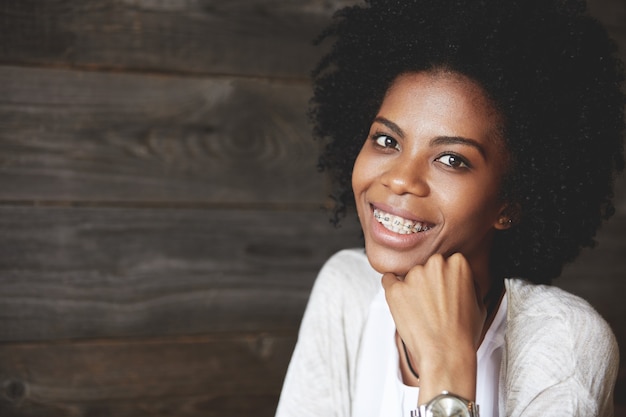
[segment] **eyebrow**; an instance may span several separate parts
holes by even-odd
[[[438,136],[430,140],[429,144],[430,146],[443,145],[456,145],[458,144],[472,147],[478,150],[483,157],[487,157],[485,151],[482,145],[476,140],[460,136]],[[374,119],[374,121],[383,124],[400,137],[404,138],[406,133],[395,123],[383,117],[379,116]]]
[[[438,145],[446,145],[459,144],[472,147],[478,150],[481,155],[485,158],[486,156],[485,151],[483,147],[480,143],[473,139],[457,136],[439,136],[432,139],[429,143],[431,146]]]
[[[391,121],[383,117],[378,116],[373,120],[376,122],[383,124],[395,133],[402,138],[406,137],[405,136],[404,132],[398,125]]]

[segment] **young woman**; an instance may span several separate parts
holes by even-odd
[[[363,231],[365,250],[344,250],[330,259],[320,273],[308,303],[276,416],[382,416],[511,416],[611,416],[612,394],[618,366],[618,350],[611,329],[585,301],[547,284],[586,246],[590,246],[601,221],[612,214],[612,185],[615,174],[623,169],[624,97],[620,90],[623,74],[615,49],[598,23],[586,15],[584,3],[573,0],[373,0],[340,11],[324,37],[334,37],[333,48],[314,73],[315,90],[311,112],[317,136],[327,141],[320,165],[331,173],[336,184],[337,219],[354,200]]]

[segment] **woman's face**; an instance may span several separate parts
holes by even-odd
[[[439,71],[404,74],[398,77],[388,90],[354,166],[352,182],[359,217],[364,232],[366,252],[372,266],[381,273],[392,272],[403,277],[412,266],[424,263],[432,254],[441,253],[446,257],[458,251],[466,256],[475,274],[488,275],[488,262],[494,230],[508,227],[498,222],[505,205],[499,198],[499,188],[507,167],[507,153],[498,131],[500,117],[479,86],[468,78],[457,73]]]

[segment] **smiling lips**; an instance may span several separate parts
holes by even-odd
[[[374,211],[374,218],[387,229],[395,233],[402,234],[410,234],[422,232],[429,230],[431,228],[425,223],[406,219],[383,211],[375,208]]]

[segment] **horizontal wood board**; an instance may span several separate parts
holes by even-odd
[[[55,340],[77,338],[107,338],[193,334],[220,331],[268,331],[297,329],[313,280],[324,261],[337,250],[360,244],[360,235],[355,224],[346,222],[343,228],[335,231],[324,211],[281,212],[274,211],[199,210],[0,207],[0,323],[0,341]]]
[[[326,46],[315,48],[310,43],[337,7],[354,1],[294,0],[21,0],[0,3],[0,105],[0,321],[0,416],[271,416],[311,284],[322,262],[337,249],[360,244],[354,222],[335,231],[317,207],[326,203],[326,183],[315,171],[317,144],[311,140],[305,114],[310,88],[306,77]],[[599,246],[568,267],[556,284],[589,300],[611,324],[626,358],[625,286],[626,266],[626,201],[623,181],[619,186],[618,215],[598,234]],[[626,3],[620,0],[591,0],[591,8],[621,45],[621,56],[626,58]],[[616,392],[617,416],[626,417],[626,368],[622,364]]]
[[[188,78],[11,67],[0,68],[0,201],[134,201],[171,202],[187,201],[222,204],[273,204],[322,205],[327,197],[323,176],[316,171],[319,144],[312,139],[306,113],[310,87],[307,83],[291,83],[225,78]]]
[[[333,12],[342,6],[359,3],[355,0],[296,0],[174,0],[160,1],[138,0],[103,1],[95,0],[21,0],[0,3],[0,63],[27,65],[62,66],[104,70],[204,74],[306,78],[326,49],[313,47],[312,42],[324,28]],[[626,45],[626,6],[619,0],[590,0],[590,11],[609,28],[611,35],[622,44]]]
[[[8,244],[0,250],[12,271],[1,267],[0,301],[4,333],[17,337],[0,344],[0,415],[14,416],[131,415],[208,415],[237,416],[256,411],[261,415],[272,415],[282,378],[295,338],[295,330],[318,264],[337,248],[322,245],[348,246],[357,242],[316,242],[315,229],[328,238],[326,218],[318,223],[309,221],[320,213],[304,213],[300,216],[276,213],[226,213],[207,210],[145,210],[82,208],[39,208],[1,207],[1,230]],[[623,277],[623,240],[613,242],[626,232],[626,217],[618,216],[599,234],[600,245],[567,270],[562,281],[588,298],[613,325],[623,323],[624,306],[604,300],[624,292],[612,274]],[[224,250],[231,253],[230,273],[218,273]],[[626,404],[623,371],[616,392],[617,405]],[[255,358],[274,345],[281,347],[274,353],[266,353],[272,364],[255,363]],[[594,270],[608,264],[614,266],[610,275],[594,275]],[[230,233],[245,236],[238,245],[221,238]],[[348,222],[336,233],[353,236],[354,229]],[[293,239],[298,228],[310,237],[304,242]],[[245,231],[241,221],[255,218],[254,227]],[[34,271],[24,267],[20,259],[37,266]],[[257,356],[242,352],[241,345],[248,346]],[[241,290],[240,297],[229,295],[227,289]],[[243,271],[249,270],[264,271],[251,277]],[[212,290],[221,297],[204,299]],[[25,239],[39,230],[40,239]],[[259,243],[249,236],[264,236]],[[238,305],[248,310],[242,317]],[[212,304],[224,295],[223,304]],[[232,334],[239,329],[253,333]],[[282,231],[276,224],[289,224]],[[154,338],[136,340],[140,335]],[[65,338],[92,338],[83,341]],[[57,260],[45,265],[41,260]],[[215,226],[220,218],[224,226]],[[22,340],[40,340],[29,344]],[[181,235],[190,241],[180,242]],[[616,249],[607,250],[607,243]]]
[[[134,0],[103,1],[96,0],[21,0],[0,2],[0,62],[11,64],[95,68],[103,70],[182,73],[193,74],[223,74],[258,77],[307,78],[311,70],[325,49],[314,47],[313,41],[328,22],[331,15],[341,4],[353,4],[355,1],[293,0],[171,0],[164,1]]]
[[[159,416],[165,417],[182,416],[224,417],[247,416],[271,417],[274,413],[284,374],[295,340],[294,336],[279,333],[233,334],[177,338],[137,339],[121,341],[90,341],[48,344],[0,344],[0,415],[5,417],[110,416],[120,417]]]
[[[108,320],[123,327],[122,318],[126,317],[129,335],[144,328],[162,332],[166,328],[147,325],[145,317],[155,313],[154,322],[164,324],[164,317],[187,317],[190,322],[204,322],[205,329],[177,328],[179,332],[233,329],[241,330],[262,329],[262,325],[296,325],[302,310],[313,279],[322,263],[339,248],[359,246],[361,241],[356,221],[348,218],[338,230],[330,224],[325,211],[266,211],[226,210],[29,207],[0,206],[0,276],[0,316],[6,325],[0,327],[0,340],[11,341],[57,338],[121,336],[117,334],[99,333],[88,325],[76,325],[78,334],[70,331],[72,320],[87,320],[88,313],[80,310],[96,309],[92,315],[107,322],[105,311],[114,316]],[[598,248],[583,251],[581,258],[567,268],[555,284],[587,298],[614,324],[616,333],[626,337],[622,320],[626,313],[623,303],[604,303],[625,289],[626,254],[626,216],[620,213],[600,231]],[[230,316],[228,325],[199,312],[192,314],[194,308],[212,308],[219,312],[218,306],[241,312],[244,316]],[[261,307],[269,308],[267,322],[256,322],[253,311],[262,311]],[[259,300],[249,300],[246,305],[235,302],[238,298],[259,293]],[[60,322],[41,336],[32,329],[46,329],[55,321]],[[286,308],[284,321],[274,321],[282,308]],[[137,316],[124,316],[133,311]]]

